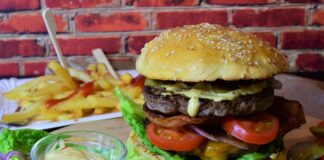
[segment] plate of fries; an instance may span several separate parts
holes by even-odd
[[[119,110],[119,103],[113,92],[115,87],[119,87],[130,97],[139,103],[143,103],[142,87],[132,84],[137,74],[135,70],[122,71],[118,72],[120,80],[114,79],[110,74],[103,63],[89,64],[84,71],[79,69],[71,68],[65,69],[55,61],[48,62],[48,68],[53,73],[35,78],[27,79],[5,79],[0,81],[0,93],[3,95],[2,106],[0,104],[0,119],[1,125],[5,125],[13,129],[18,128],[46,129],[64,126],[76,123],[120,117],[122,116]]]

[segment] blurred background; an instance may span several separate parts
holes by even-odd
[[[88,59],[92,58],[91,50],[95,48],[102,48],[113,64],[133,64],[145,43],[151,40],[163,30],[178,26],[207,22],[235,28],[255,34],[269,43],[287,56],[290,64],[290,72],[296,74],[323,80],[324,62],[324,0],[0,0],[0,77],[30,77],[44,74],[46,65],[49,60],[56,58],[41,16],[41,11],[50,7],[55,15],[58,31],[58,40],[64,55],[73,60],[75,58]]]

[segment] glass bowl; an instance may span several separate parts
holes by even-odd
[[[118,139],[110,135],[92,131],[70,131],[57,134],[53,134],[43,138],[36,143],[32,148],[30,155],[32,160],[33,160],[70,159],[70,160],[75,159],[79,160],[86,159],[90,159],[97,160],[96,158],[100,158],[99,160],[124,160],[127,152],[125,145]]]

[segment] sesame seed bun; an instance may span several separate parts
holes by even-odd
[[[136,152],[136,156],[134,153],[132,156],[133,157],[127,157],[127,159],[135,159],[139,158],[139,159],[156,160],[165,160],[165,158],[163,156],[155,154],[149,151],[149,150],[143,143],[142,144],[140,139],[132,130],[127,141],[127,146],[131,146],[133,150],[136,150],[133,152]]]
[[[150,79],[171,80],[192,82],[207,81],[214,81],[218,79],[229,81],[240,80],[265,79],[271,77],[276,74],[287,71],[288,65],[285,56],[281,54],[275,49],[271,47],[269,43],[263,41],[254,35],[234,30],[217,25],[204,23],[197,25],[189,25],[168,30],[162,33],[157,37],[145,45],[137,61],[136,66],[137,71]]]

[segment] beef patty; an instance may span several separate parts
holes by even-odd
[[[206,116],[214,116],[237,115],[244,115],[259,111],[263,111],[272,105],[274,92],[273,88],[268,87],[259,93],[240,96],[237,97],[232,100],[225,100],[217,102],[209,99],[199,99],[199,110],[197,116],[203,117]],[[180,94],[166,95],[160,94],[165,90],[161,88],[156,88],[145,86],[144,91],[144,96],[147,108],[154,111],[161,113],[170,115],[174,115],[183,114],[188,115],[187,109],[189,98]]]

